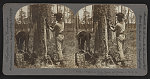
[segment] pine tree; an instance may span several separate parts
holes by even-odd
[[[31,10],[32,14],[33,29],[34,34],[33,43],[33,52],[35,52],[40,58],[40,56],[44,56],[47,55],[47,50],[46,35],[46,26],[44,20],[47,15],[47,11],[45,10],[47,10],[47,6],[43,4],[38,4],[36,5],[31,5],[32,11]]]
[[[94,5],[94,12],[93,12],[94,14],[93,19],[96,23],[97,20],[98,24],[98,27],[96,27],[95,38],[95,47],[94,51],[96,52],[96,51],[101,54],[104,55],[108,55],[109,50],[108,49],[108,43],[110,39],[111,41],[111,37],[109,40],[108,37],[112,35],[110,31],[109,30],[109,21],[113,22],[115,18],[114,16],[113,16],[115,12],[113,11],[114,9],[114,5],[111,5],[103,4],[101,5]]]

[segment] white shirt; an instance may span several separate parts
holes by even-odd
[[[125,22],[121,22],[123,23],[118,23],[115,25],[119,27],[119,32],[122,33],[125,31]]]
[[[64,31],[64,22],[61,23],[63,24],[57,23],[56,24],[59,28],[60,29],[59,32],[60,33]]]

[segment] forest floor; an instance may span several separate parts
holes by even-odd
[[[63,46],[63,54],[64,58],[65,62],[64,60],[65,67],[63,68],[78,68],[75,64],[75,53],[79,52],[78,51],[78,47],[77,47],[78,45],[76,37],[76,30],[70,27],[74,27],[72,26],[66,26],[64,36],[65,36]],[[129,59],[132,61],[127,61],[128,67],[126,68],[136,68],[137,64],[137,60],[136,56],[137,58],[136,51],[136,28],[127,28],[126,35],[126,41],[124,43],[124,52],[128,60]],[[49,54],[55,52],[55,42],[53,41],[55,41],[52,37],[52,39],[47,41],[48,48],[48,52]],[[30,39],[29,44],[29,49],[32,53],[33,47],[33,41],[32,34],[29,36],[32,36]],[[95,37],[93,32],[91,35],[92,35],[91,42],[91,49],[93,52],[94,48],[94,41]],[[59,68],[59,66],[51,65],[43,65],[39,67],[43,68]],[[94,65],[89,65],[85,68],[96,68],[96,66]],[[33,68],[36,66],[34,65],[29,65],[24,67],[29,67]],[[116,66],[115,68],[120,68],[120,66]],[[25,66],[21,66],[19,67],[23,67]],[[38,64],[40,63],[35,63]],[[111,47],[110,45],[109,47]],[[102,68],[101,66],[100,68]]]

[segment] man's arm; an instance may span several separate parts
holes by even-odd
[[[110,26],[111,31],[115,32],[116,30],[117,29],[113,26]]]
[[[53,32],[57,29],[57,25],[55,24],[54,26],[50,26],[50,30]]]
[[[48,24],[48,22],[47,18],[45,18],[46,28],[51,29],[49,30],[54,31],[55,24],[54,26]]]
[[[118,28],[120,26],[117,25],[115,26],[110,26],[110,28],[114,33]]]

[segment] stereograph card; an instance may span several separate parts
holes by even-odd
[[[81,4],[71,3],[73,4],[61,3],[57,4],[51,3],[8,3],[3,5],[3,73],[6,75],[101,75],[124,76],[143,76],[147,74],[147,20],[148,12],[146,4],[99,4],[101,3],[93,4]]]

